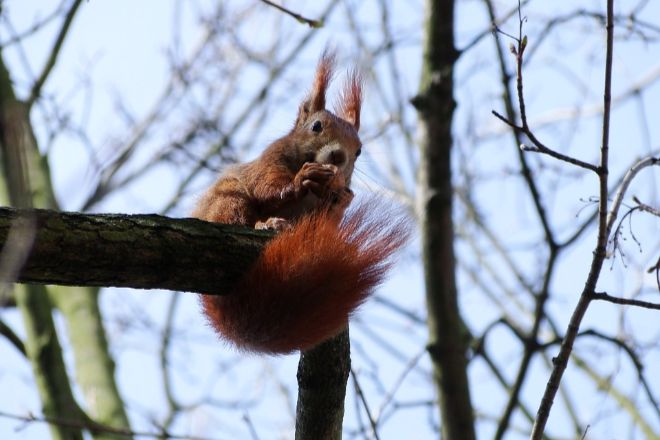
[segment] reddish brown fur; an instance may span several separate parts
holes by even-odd
[[[362,97],[362,80],[361,76],[357,70],[354,70],[349,73],[349,76],[345,83],[341,94],[337,112],[338,115],[352,124],[356,130],[359,130],[360,124],[360,117]]]
[[[326,215],[310,215],[301,220],[294,229],[281,233],[269,243],[257,263],[229,295],[223,296],[202,296],[202,304],[210,323],[225,338],[243,350],[272,353],[286,353],[296,350],[305,350],[338,333],[347,323],[350,315],[383,279],[392,262],[391,257],[405,242],[409,230],[402,214],[386,213],[373,202],[361,206],[350,213],[340,227]]]
[[[311,90],[308,96],[300,106],[299,115],[296,122],[296,127],[304,122],[309,115],[321,110],[325,109],[326,99],[326,93],[328,86],[332,79],[333,75],[336,56],[335,52],[326,48],[321,57],[317,66],[314,82]]]
[[[361,144],[357,131],[360,123],[361,81],[357,71],[350,75],[341,98],[339,116],[325,110],[325,93],[332,76],[335,55],[327,50],[320,59],[311,92],[301,105],[293,129],[285,136],[272,143],[257,160],[232,168],[220,178],[202,198],[193,216],[209,221],[247,225],[251,227],[275,226],[287,229],[268,243],[258,261],[234,288],[224,296],[201,296],[202,305],[211,325],[226,339],[242,350],[275,353],[283,353],[310,348],[338,332],[345,326],[352,311],[362,303],[383,277],[391,262],[390,256],[406,241],[407,228],[400,216],[390,215],[374,203],[363,205],[341,221],[346,208],[354,196],[348,187]]]

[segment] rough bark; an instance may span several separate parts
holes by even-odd
[[[256,259],[262,246],[273,234],[241,227],[214,224],[194,219],[174,219],[156,215],[136,215],[63,213],[47,210],[19,210],[11,208],[0,208],[0,244],[5,243],[13,228],[20,224],[26,237],[34,236],[27,258],[12,280],[22,283],[82,286],[109,286],[184,291],[222,294]]]
[[[453,96],[453,68],[457,57],[453,34],[454,0],[427,0],[422,75],[420,93],[412,100],[419,113],[419,122],[421,157],[419,180],[422,204],[421,215],[422,240],[428,314],[429,339],[428,350],[433,363],[434,375],[440,403],[443,439],[475,439],[474,423],[467,372],[467,351],[468,335],[458,311],[453,240],[454,236],[452,217],[451,132],[453,112],[455,107]]]
[[[299,388],[296,415],[296,440],[330,440],[342,438],[342,426],[344,411],[344,402],[347,382],[350,371],[350,343],[348,329],[337,336],[308,351],[301,353],[297,376]]]

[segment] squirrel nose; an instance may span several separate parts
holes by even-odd
[[[346,154],[343,150],[339,149],[335,150],[330,153],[330,160],[332,164],[338,166],[342,166],[346,161]]]

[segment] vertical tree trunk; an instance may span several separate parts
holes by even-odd
[[[114,363],[110,355],[98,305],[98,288],[79,289],[71,288],[61,295],[53,294],[52,299],[61,311],[68,326],[76,363],[76,376],[94,422],[117,428],[130,429],[123,402],[119,395],[114,378]],[[0,57],[0,86],[1,90],[0,113],[2,117],[0,131],[7,186],[12,205],[21,207],[58,208],[52,187],[48,162],[40,153],[30,124],[29,115],[24,105],[16,99],[7,69]],[[88,424],[87,415],[83,414],[72,396],[70,384],[62,358],[61,349],[52,320],[52,303],[46,286],[18,286],[16,293],[17,304],[22,311],[28,337],[26,345],[34,370],[46,416],[66,420],[82,427]],[[81,430],[50,425],[53,438],[81,438]],[[98,432],[93,434],[95,439],[119,438],[109,434]],[[1,257],[9,258],[14,256],[6,252]],[[58,288],[54,292],[61,292],[66,288]]]
[[[15,293],[16,303],[22,314],[27,338],[25,342],[26,352],[31,362],[45,417],[56,419],[64,419],[80,426],[84,426],[84,419],[75,401],[63,361],[61,350],[51,313],[52,306],[45,287],[41,286],[17,286]],[[32,207],[32,197],[27,160],[28,145],[33,139],[29,124],[25,107],[16,99],[8,72],[0,55],[0,141],[5,178],[10,202],[17,207]],[[4,246],[2,254],[2,265],[5,271],[9,267],[19,267],[21,263],[19,254],[24,253],[28,250],[22,248],[26,243],[28,248],[32,230],[28,221],[14,227],[12,231],[16,234],[15,245]],[[55,440],[82,440],[82,433],[80,429],[50,424],[51,437]]]
[[[413,104],[419,112],[419,123],[421,158],[419,181],[422,219],[421,223],[428,317],[429,339],[428,350],[433,363],[434,373],[440,404],[443,439],[475,439],[474,422],[467,373],[467,360],[466,355],[468,336],[458,311],[453,240],[451,158],[452,132],[452,120],[455,103],[453,96],[453,69],[457,56],[453,36],[454,0],[426,0],[425,13],[425,35],[421,84],[418,96],[413,99]]]
[[[296,415],[296,440],[337,440],[342,438],[342,426],[344,411],[344,402],[347,382],[350,371],[350,344],[348,328],[337,336],[308,351],[301,353],[297,376],[299,388]]]

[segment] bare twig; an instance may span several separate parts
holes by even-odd
[[[531,147],[521,143],[520,148],[524,151],[543,153],[555,158],[598,173],[598,168],[594,165],[560,153],[544,145],[534,134],[530,128],[527,121],[527,116],[523,90],[523,78],[522,74],[523,58],[524,53],[527,46],[527,37],[522,35],[522,28],[525,20],[521,14],[519,1],[519,35],[517,38],[509,35],[498,29],[496,31],[515,40],[516,46],[511,45],[511,52],[516,56],[516,83],[520,112],[521,126],[517,124],[495,111],[492,111],[493,115],[513,128],[523,132],[535,146]]]
[[[619,210],[626,192],[635,176],[643,169],[649,167],[649,166],[660,165],[660,157],[647,157],[635,163],[626,173],[618,189],[612,204],[611,210],[607,217],[606,227],[607,227],[605,232],[608,236],[618,215]],[[605,193],[601,192],[601,200],[603,197],[607,200],[607,188],[605,188]]]
[[[40,96],[42,87],[50,74],[57,60],[64,41],[74,17],[82,1],[83,0],[73,0],[73,1],[65,17],[57,37],[50,52],[50,55],[41,74],[33,86],[29,97],[25,103],[28,110],[39,96]]]
[[[323,20],[319,20],[309,19],[286,8],[271,1],[267,0],[260,0],[264,3],[292,17],[302,24],[305,24],[312,28],[319,28],[323,26]]]
[[[158,439],[179,440],[210,440],[210,438],[196,436],[171,434],[166,432],[150,432],[127,430],[104,425],[91,421],[85,423],[81,423],[75,420],[49,417],[35,415],[30,413],[26,415],[12,414],[0,410],[0,418],[5,418],[22,421],[28,423],[45,423],[58,426],[78,428],[90,431],[96,433],[105,433],[128,438],[142,437]]]
[[[253,422],[252,421],[248,413],[246,413],[248,412],[244,413],[242,418],[248,427],[251,436],[253,440],[259,440],[259,437]]]
[[[599,189],[598,237],[590,270],[583,291],[571,317],[567,331],[560,348],[559,354],[553,359],[554,367],[548,382],[537,413],[537,417],[531,433],[531,439],[538,440],[542,438],[558,388],[567,365],[580,325],[592,298],[605,259],[609,232],[608,224],[612,224],[616,218],[616,211],[608,219],[608,175],[609,139],[613,46],[613,28],[614,0],[607,0],[607,20],[606,29],[607,35],[604,94],[604,107],[600,164],[598,168]]]
[[[522,174],[529,189],[540,221],[543,227],[549,253],[542,286],[535,295],[534,322],[528,334],[522,340],[524,344],[524,352],[517,370],[516,378],[511,387],[507,404],[499,421],[497,430],[494,438],[501,439],[509,426],[510,420],[514,410],[519,406],[519,397],[525,380],[530,370],[529,366],[536,351],[538,344],[536,343],[541,323],[546,318],[545,305],[549,296],[549,284],[561,249],[557,245],[555,234],[550,226],[548,216],[543,205],[539,189],[533,178],[530,167],[522,150],[518,150],[518,155],[521,167]],[[510,89],[510,76],[507,70],[505,59],[505,53],[501,47],[499,33],[494,33],[505,95],[504,103],[509,122],[515,120],[514,101],[513,94]],[[518,46],[511,51],[515,54],[521,53],[526,45],[526,41],[522,34],[522,27],[524,20],[520,9],[518,13],[519,23],[519,37],[514,39],[518,42]],[[522,70],[518,69],[517,86],[521,115],[524,111],[524,102],[520,102],[522,95]],[[526,131],[512,122],[508,124],[512,126],[517,146],[521,145],[521,135]],[[486,0],[486,4],[491,21],[495,21],[495,13],[492,1]]]
[[[518,156],[521,168],[521,173],[530,192],[538,216],[543,228],[547,241],[551,248],[556,246],[556,242],[555,235],[550,226],[548,217],[542,201],[539,189],[532,176],[531,170],[526,158],[521,149],[518,149]],[[510,89],[510,84],[511,75],[509,74],[505,59],[506,55],[501,46],[500,35],[496,32],[492,34],[495,40],[502,85],[504,90],[504,103],[506,111],[507,119],[511,121],[515,120],[515,112],[513,102],[513,94]],[[522,130],[518,128],[512,122],[513,132],[517,147],[522,143]],[[496,17],[492,0],[485,0],[491,22],[496,22]]]
[[[651,206],[641,202],[636,196],[633,196],[633,201],[638,204],[637,208],[641,211],[643,211],[651,214],[655,216],[660,217],[660,209],[652,207]],[[660,164],[660,158],[656,159],[656,164]]]
[[[369,420],[375,440],[379,440],[377,425],[377,422],[372,415],[365,397],[361,387],[359,384],[355,371],[351,368],[351,377],[352,377],[356,393],[361,401],[364,408],[367,416]]]
[[[416,368],[419,362],[422,357],[427,351],[424,349],[412,358],[410,360],[395,382],[391,390],[388,391],[377,412],[375,419],[375,423],[378,424],[379,423],[384,412],[387,407],[394,398],[395,394],[405,379],[412,370]]]
[[[0,43],[3,48],[5,48],[20,42],[29,37],[35,34],[47,26],[62,14],[65,5],[62,3],[46,16],[35,22],[25,30],[19,33],[16,33],[7,40]],[[0,15],[2,15],[2,2],[0,2]]]
[[[532,148],[521,143],[520,147],[522,151],[526,151],[543,153],[555,158],[592,171],[597,172],[598,170],[595,165],[571,157],[558,152],[544,145],[534,134],[530,128],[527,121],[527,116],[523,90],[523,78],[522,74],[523,58],[524,53],[527,46],[527,36],[523,34],[523,25],[526,20],[522,15],[521,8],[521,3],[519,0],[518,4],[519,26],[518,38],[508,34],[498,28],[494,25],[496,32],[507,36],[515,41],[516,45],[510,45],[510,51],[516,56],[516,84],[520,113],[521,125],[515,124],[512,119],[508,119],[495,111],[491,112],[497,117],[515,130],[517,130],[525,134],[534,145]],[[494,22],[494,18],[491,13],[491,18]]]
[[[11,344],[22,354],[26,357],[26,351],[24,343],[21,339],[4,321],[0,320],[0,335],[1,335],[8,339]]]
[[[646,301],[625,298],[617,297],[612,296],[604,292],[593,292],[590,296],[591,299],[596,300],[601,300],[617,304],[623,305],[627,305],[640,307],[648,309],[660,310],[660,304]]]
[[[647,273],[652,273],[654,270],[656,273],[656,283],[658,287],[659,292],[660,290],[660,256],[657,261],[654,266],[653,266],[648,269]]]
[[[162,371],[162,375],[163,389],[167,405],[167,414],[162,424],[164,430],[169,430],[181,410],[181,406],[178,402],[174,394],[170,372],[171,367],[168,355],[171,345],[175,315],[181,296],[180,292],[176,292],[171,296],[167,312],[165,327],[162,333],[160,344],[159,353],[160,367]]]

